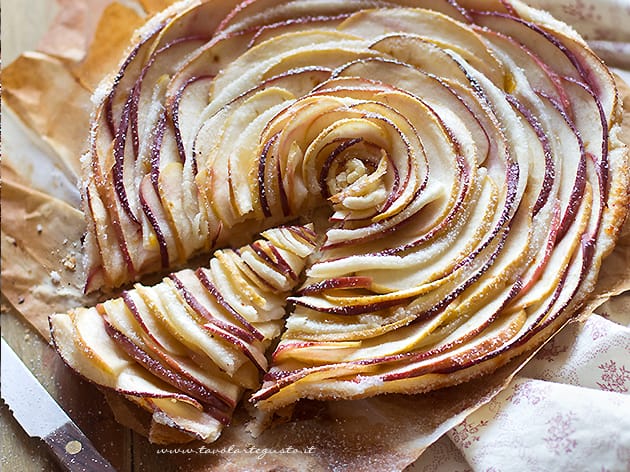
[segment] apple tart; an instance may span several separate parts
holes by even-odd
[[[603,258],[612,250],[629,208],[628,155],[620,139],[621,106],[613,74],[570,27],[519,1],[431,0],[367,1],[258,0],[241,2],[189,0],[178,3],[151,19],[136,35],[120,67],[96,91],[89,151],[84,155],[82,188],[87,220],[87,290],[114,288],[156,271],[170,270],[213,248],[244,243],[259,231],[296,221],[314,224],[319,237],[315,253],[293,252],[292,275],[306,265],[305,280],[292,279],[274,294],[274,307],[287,306],[286,327],[267,367],[262,340],[251,341],[249,356],[239,349],[244,340],[223,327],[201,328],[207,333],[224,332],[241,366],[215,363],[205,374],[230,386],[203,385],[204,390],[222,392],[226,416],[243,388],[258,389],[251,399],[261,409],[274,410],[302,399],[351,399],[386,393],[418,393],[461,382],[496,369],[519,354],[536,349],[577,313],[593,288]],[[154,312],[182,357],[195,338],[163,312],[197,311],[179,288],[193,282],[201,290],[195,273],[172,276],[153,289],[139,287],[99,307],[53,318],[55,340],[65,360],[74,365],[92,347],[82,339],[81,320],[106,320],[95,345],[118,343],[115,360],[123,371],[153,362],[137,353],[161,343],[139,332],[142,318]],[[130,386],[124,392],[161,412],[158,398],[176,398],[184,409],[206,412],[191,392],[136,395]],[[258,293],[249,282],[229,286],[244,313],[259,313]],[[257,252],[218,252],[210,267],[230,261],[241,270],[256,270],[244,258]],[[274,230],[307,246],[316,243],[309,230]],[[264,339],[280,334],[280,308]],[[270,246],[292,252],[292,244],[270,239]],[[139,377],[147,392],[167,391]],[[267,371],[259,390],[254,366]],[[99,373],[103,386],[121,381]],[[182,376],[179,360],[172,370]],[[278,263],[274,255],[265,264]]]

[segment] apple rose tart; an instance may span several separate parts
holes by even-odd
[[[268,227],[267,242],[217,252],[209,268],[175,273],[154,288],[139,287],[95,308],[53,317],[53,335],[63,358],[88,378],[116,389],[155,412],[153,418],[211,440],[227,418],[243,388],[258,389],[251,399],[260,409],[273,410],[301,399],[351,399],[392,392],[418,393],[461,382],[496,369],[519,354],[536,349],[577,313],[593,288],[603,258],[611,251],[628,211],[629,175],[626,149],[620,140],[621,105],[612,73],[569,26],[516,0],[281,1],[277,0],[219,1],[181,1],[150,20],[136,35],[120,67],[96,92],[89,151],[84,155],[82,191],[89,228],[86,240],[87,290],[118,287],[151,272],[171,270],[212,249],[243,244]],[[279,336],[285,305],[289,316],[269,366],[263,354],[269,339]],[[312,230],[280,225],[314,223]],[[260,389],[256,369],[267,371]]]

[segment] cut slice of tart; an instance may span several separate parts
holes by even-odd
[[[207,267],[194,270],[187,269],[171,274],[155,286],[137,285],[116,298],[102,303],[93,308],[79,308],[69,313],[51,315],[50,323],[53,342],[64,361],[81,376],[99,386],[119,393],[151,413],[153,422],[207,442],[214,441],[228,422],[244,390],[258,388],[260,374],[268,369],[265,352],[271,341],[278,336],[283,325],[286,297],[300,280],[300,275],[315,245],[314,234],[309,227],[286,226],[265,231],[262,238],[237,250],[227,249],[217,251]]]

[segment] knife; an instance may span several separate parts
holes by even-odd
[[[108,461],[102,457],[92,444],[49,394],[23,363],[10,346],[1,338],[1,397],[8,406],[17,421],[29,436],[41,438],[54,454],[61,466],[70,471],[115,471]]]

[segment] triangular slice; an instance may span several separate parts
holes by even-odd
[[[300,275],[315,244],[314,234],[309,227],[287,226],[268,230],[262,239],[236,250],[228,249],[217,251],[206,269],[179,271],[168,276],[162,282],[150,287],[138,285],[117,298],[102,303],[93,308],[79,308],[67,314],[55,314],[50,317],[52,339],[63,360],[81,376],[101,387],[118,392],[152,413],[153,421],[207,442],[213,442],[227,424],[244,390],[258,388],[260,374],[267,370],[266,348],[282,329],[286,298],[300,280]]]

